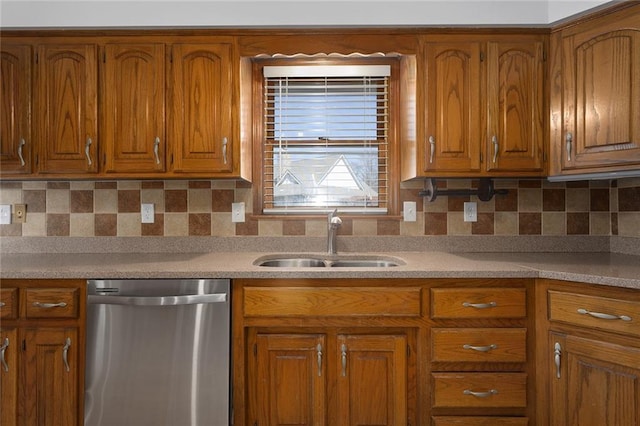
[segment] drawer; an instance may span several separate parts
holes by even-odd
[[[358,287],[354,288],[350,287],[245,287],[243,305],[245,316],[371,316],[396,316],[419,317],[421,313],[421,289],[417,287]]]
[[[78,318],[78,289],[70,288],[49,288],[45,289],[37,288],[24,289],[25,305],[26,318]]]
[[[557,321],[579,326],[601,329],[607,331],[617,332],[636,336],[640,336],[640,302],[601,297],[574,293],[548,290],[549,316],[551,321]]]
[[[514,408],[526,407],[527,400],[526,396],[527,378],[525,373],[433,373],[433,408],[458,407],[479,407],[494,408],[507,407]]]
[[[521,363],[526,362],[527,347],[526,342],[526,328],[435,328],[431,330],[432,352],[432,361],[437,362],[492,362]]]
[[[454,289],[434,288],[431,291],[431,318],[438,319],[481,318],[522,318],[526,316],[526,289],[518,288],[458,288]]]
[[[18,288],[2,288],[0,291],[0,318],[7,319],[13,319],[17,318],[18,314]]]
[[[482,417],[460,416],[438,416],[432,418],[432,426],[528,426],[528,418],[524,417]]]

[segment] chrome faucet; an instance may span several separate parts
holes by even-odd
[[[342,222],[341,218],[337,216],[337,209],[328,214],[328,225],[327,246],[327,250],[328,254],[337,254],[337,229],[341,226]]]

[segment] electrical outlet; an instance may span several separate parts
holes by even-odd
[[[26,204],[15,204],[14,207],[14,213],[13,217],[15,223],[25,223],[26,221],[26,216],[27,212],[26,208]]]
[[[11,205],[7,204],[3,205],[0,205],[0,224],[11,224]]]
[[[245,222],[245,206],[244,202],[241,202],[237,203],[232,203],[232,222]]]
[[[412,201],[405,201],[403,204],[403,211],[404,221],[407,222],[415,222],[416,220],[416,202]]]
[[[477,203],[475,202],[465,202],[464,205],[464,221],[467,222],[477,222]]]
[[[154,223],[155,219],[154,204],[150,203],[144,203],[142,204],[141,205],[141,223]]]

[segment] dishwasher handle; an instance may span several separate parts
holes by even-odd
[[[212,294],[184,295],[178,296],[163,296],[159,297],[149,296],[122,296],[88,295],[88,304],[105,304],[122,305],[145,306],[173,306],[212,303],[223,303],[227,301],[227,293],[214,293]]]

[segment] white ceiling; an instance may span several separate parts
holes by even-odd
[[[136,1],[114,0],[73,0],[69,1],[49,0],[0,0],[0,27],[69,27],[224,26],[411,26],[488,25],[492,26],[545,25],[608,2],[603,0],[416,0],[411,1],[377,0],[239,0],[231,1],[209,0],[142,0]]]

